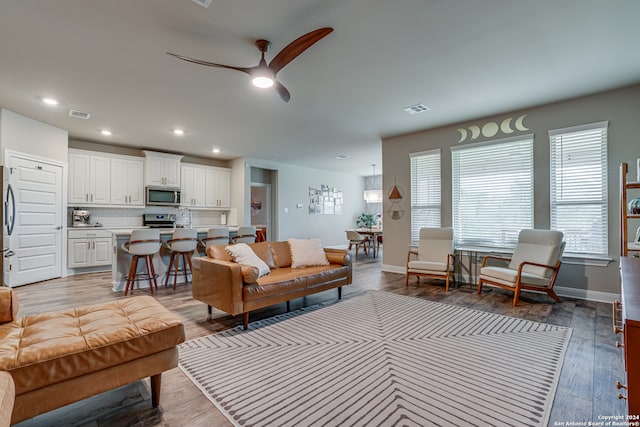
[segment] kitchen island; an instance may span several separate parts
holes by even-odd
[[[119,292],[124,291],[131,262],[132,256],[122,249],[122,245],[130,240],[131,234],[134,229],[149,228],[147,227],[135,227],[137,228],[119,229],[111,229],[112,237],[113,260],[112,265],[112,288],[114,292]],[[160,251],[153,258],[153,263],[157,278],[158,285],[162,286],[167,271],[171,253],[164,244],[160,246]],[[158,230],[160,231],[160,237],[163,243],[171,239],[175,230],[174,228],[163,228]],[[149,286],[149,280],[137,280],[134,285],[134,294],[139,288],[147,290]],[[195,227],[198,232],[198,239],[202,239],[207,237],[207,233],[210,227]],[[235,236],[237,233],[237,227],[229,226],[230,236]],[[181,273],[177,278],[177,283],[184,283],[185,279]],[[205,255],[199,251],[203,248],[198,247],[192,256]],[[143,264],[139,263],[139,268],[143,268]]]

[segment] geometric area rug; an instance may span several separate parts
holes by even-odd
[[[571,329],[379,291],[371,292],[319,308],[315,306],[252,323],[246,332],[239,327],[183,343],[179,348],[179,366],[235,426],[546,426],[548,421],[566,350],[571,334]]]

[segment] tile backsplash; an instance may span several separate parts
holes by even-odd
[[[227,221],[228,225],[238,225],[234,222],[230,222],[236,218],[235,209],[223,210],[193,210],[167,207],[169,208],[154,207],[136,208],[113,208],[90,207],[83,208],[92,212],[92,222],[101,224],[106,228],[122,228],[139,227],[143,225],[143,214],[156,213],[167,213],[176,215],[176,225],[199,227],[205,227],[221,224],[221,215],[224,213],[227,217]],[[71,227],[71,220],[72,208],[68,208],[68,226]]]

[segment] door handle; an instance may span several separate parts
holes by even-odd
[[[11,257],[15,255],[15,252],[11,250],[9,250],[5,253],[4,257],[7,258]],[[2,250],[4,251],[7,249]]]
[[[56,230],[60,230],[64,227],[61,226],[58,226],[57,225]]]

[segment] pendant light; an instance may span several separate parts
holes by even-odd
[[[373,189],[369,190],[364,190],[364,200],[368,203],[382,203],[382,189]],[[372,184],[375,188],[375,164],[372,164],[373,170],[372,180]]]

